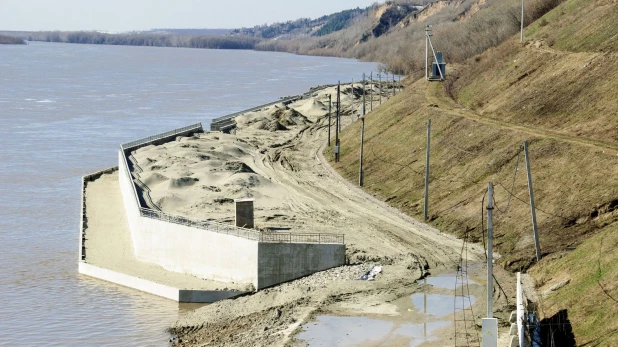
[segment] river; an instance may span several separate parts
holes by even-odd
[[[282,96],[299,94],[316,85],[361,78],[363,72],[375,71],[376,64],[344,59],[300,56],[290,54],[224,50],[32,43],[28,45],[0,45],[0,224],[0,345],[56,346],[167,346],[169,338],[166,328],[191,307],[77,274],[80,185],[81,176],[105,168],[117,165],[116,152],[120,143],[199,122],[207,128],[211,119],[243,109],[275,100]]]

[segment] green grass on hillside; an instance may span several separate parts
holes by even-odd
[[[411,80],[404,91],[367,116],[365,140],[364,161],[366,190],[417,219],[422,219],[427,119],[432,121],[432,145],[429,205],[429,222],[441,230],[462,236],[468,233],[473,241],[483,242],[481,223],[482,200],[489,181],[495,184],[495,244],[501,255],[500,264],[510,270],[530,270],[541,291],[566,278],[572,279],[569,284],[548,296],[540,305],[542,319],[566,310],[578,345],[595,346],[618,346],[618,255],[615,251],[618,244],[618,50],[616,44],[618,1],[569,0],[527,28],[527,43],[523,46],[516,37],[475,57],[464,65],[449,67],[450,80],[443,84]],[[341,162],[333,165],[347,179],[356,183],[359,163],[360,125],[358,121],[343,132]],[[530,141],[530,157],[543,261],[536,266],[524,163],[519,150],[524,139]]]
[[[540,311],[547,318],[564,308],[568,310],[571,324],[579,345],[594,346],[618,346],[618,251],[618,223],[614,223],[586,241],[574,251],[552,259],[547,259],[533,269],[532,274],[537,280],[541,293],[557,282],[569,279],[570,283],[541,300]]]

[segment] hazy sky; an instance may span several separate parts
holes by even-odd
[[[43,0],[0,0],[0,30],[21,30],[25,31],[46,30],[102,30],[117,31],[146,30],[154,28],[225,28],[248,27],[261,24],[285,21],[305,17],[313,18],[347,9],[368,6],[377,0],[217,0]]]

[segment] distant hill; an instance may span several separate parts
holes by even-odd
[[[397,0],[376,3],[368,7],[351,9],[320,17],[316,19],[304,18],[248,28],[226,29],[158,29],[142,32],[115,34],[95,32],[40,32],[12,34],[28,40],[75,43],[233,49],[249,49],[287,52],[297,54],[344,57],[383,63],[383,69],[408,74],[420,74],[424,66],[425,25],[433,25],[433,39],[436,49],[443,51],[448,62],[461,62],[490,48],[497,46],[519,30],[520,24],[520,2],[511,0],[445,0],[441,1],[419,0]],[[564,0],[526,0],[526,23],[533,21]]]

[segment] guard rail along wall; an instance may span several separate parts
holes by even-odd
[[[164,143],[177,136],[186,136],[202,131],[201,123],[121,145],[119,153],[119,182],[136,256],[141,260],[157,264],[170,271],[188,273],[198,277],[220,281],[253,284],[254,288],[259,289],[340,265],[345,264],[345,253],[344,236],[339,234],[301,233],[264,233],[259,231],[216,222],[185,217],[154,210],[142,205],[131,169],[131,163],[127,158],[133,151],[147,145]]]

